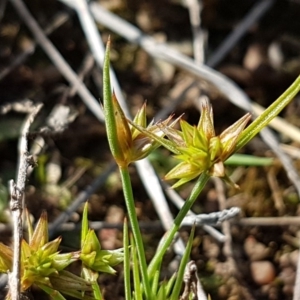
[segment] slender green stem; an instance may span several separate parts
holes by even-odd
[[[131,298],[131,291],[130,272],[130,252],[128,228],[127,219],[124,220],[123,234],[123,238],[124,256],[124,264],[123,262],[124,268],[124,286],[125,296],[125,300],[130,300]]]
[[[131,224],[133,235],[137,250],[138,257],[140,264],[140,268],[142,279],[144,289],[146,297],[146,299],[151,299],[151,291],[149,282],[148,278],[147,267],[144,248],[141,234],[135,210],[133,194],[132,189],[131,182],[129,174],[127,167],[119,167],[122,183],[124,196],[128,214],[129,219]]]
[[[239,139],[236,145],[236,151],[241,148],[246,144],[257,134],[275,118],[291,101],[300,90],[300,75],[297,78],[289,88],[276,100],[259,116],[244,130]]]
[[[193,242],[195,230],[195,226],[193,226],[190,234],[189,239],[187,244],[186,249],[182,257],[179,268],[177,272],[177,277],[173,288],[171,297],[169,298],[172,300],[176,300],[180,298],[179,295],[182,288],[182,283],[184,280],[184,275],[188,262],[190,258],[190,254],[192,249]]]
[[[203,189],[207,182],[210,177],[207,173],[202,173],[198,179],[189,197],[183,206],[180,210],[177,216],[174,221],[172,228],[167,232],[163,242],[159,249],[153,258],[148,268],[148,273],[150,278],[152,278],[158,266],[162,260],[165,253],[171,244],[173,240],[176,233],[177,233],[184,218],[193,205],[195,201]]]

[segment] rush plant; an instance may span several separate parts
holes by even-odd
[[[123,261],[123,249],[111,250],[102,250],[99,242],[93,230],[88,228],[87,209],[86,203],[82,221],[81,250],[67,253],[60,253],[59,246],[61,242],[61,238],[59,237],[52,241],[48,241],[48,224],[46,212],[43,212],[34,230],[29,217],[27,217],[28,237],[28,241],[22,240],[21,257],[21,293],[25,293],[34,285],[45,291],[52,299],[59,300],[66,299],[63,295],[67,295],[77,299],[94,300],[102,300],[102,295],[97,280],[99,273],[105,273],[114,274],[116,271],[112,268]],[[13,254],[11,248],[1,243],[0,244],[0,273],[6,273],[11,271]],[[76,261],[81,261],[82,265],[82,270],[80,277],[66,270],[69,265]],[[10,294],[8,294],[6,299],[11,299]]]
[[[226,174],[225,162],[241,148],[245,145],[276,117],[298,92],[300,88],[300,75],[295,81],[279,98],[247,127],[246,126],[252,116],[248,113],[217,136],[215,132],[213,118],[213,111],[210,103],[206,100],[201,103],[201,115],[197,125],[192,125],[185,121],[177,119],[172,122],[172,115],[163,121],[146,126],[146,110],[145,104],[132,122],[126,118],[110,85],[110,65],[109,60],[110,42],[108,42],[105,57],[103,79],[104,92],[103,96],[105,119],[108,140],[112,154],[119,168],[122,181],[123,191],[133,235],[131,253],[133,261],[133,277],[135,283],[131,291],[129,277],[130,271],[129,254],[128,250],[129,244],[126,231],[124,243],[125,249],[125,275],[126,299],[145,299],[149,300],[157,298],[157,284],[163,257],[173,240],[180,227],[183,220],[205,186],[210,177],[217,176],[229,183],[234,185]],[[129,164],[148,155],[151,151],[160,146],[169,149],[180,162],[165,176],[166,180],[178,180],[172,187],[176,188],[196,178],[195,184],[190,195],[176,217],[170,230],[166,233],[160,246],[149,264],[146,263],[144,246],[135,211],[134,200],[128,169]],[[179,120],[180,130],[174,127]],[[182,282],[182,276],[178,280]]]
[[[108,43],[105,56],[103,75],[103,104],[108,142],[113,156],[119,168],[127,211],[132,233],[132,236],[125,221],[123,236],[123,248],[115,250],[103,250],[95,232],[88,227],[87,204],[84,209],[82,221],[81,244],[80,250],[67,253],[60,253],[59,249],[61,237],[49,242],[47,214],[43,213],[34,230],[31,223],[27,217],[29,237],[27,241],[23,240],[21,250],[21,292],[26,293],[34,284],[50,295],[52,299],[61,300],[65,299],[64,294],[77,299],[96,300],[103,299],[101,289],[98,284],[98,277],[100,273],[115,274],[114,267],[124,261],[124,292],[126,300],[191,299],[193,294],[180,297],[185,269],[189,259],[194,232],[193,228],[177,273],[168,280],[161,282],[160,272],[164,255],[170,246],[184,219],[208,181],[210,177],[216,176],[233,185],[226,173],[226,161],[232,157],[239,149],[245,145],[278,115],[300,90],[300,75],[295,81],[280,97],[247,127],[251,117],[248,113],[217,136],[215,132],[212,107],[207,99],[201,103],[201,115],[197,125],[192,125],[180,118],[175,119],[171,116],[159,122],[147,124],[146,119],[146,105],[143,105],[133,120],[127,119],[110,85],[110,43]],[[148,263],[146,259],[143,241],[135,209],[134,197],[128,168],[131,163],[144,158],[160,145],[171,151],[179,162],[176,166],[165,175],[165,180],[176,180],[173,186],[174,189],[195,179],[195,184],[189,196],[177,215],[171,228],[164,236],[152,260]],[[11,272],[13,255],[12,249],[0,242],[0,273],[6,273]],[[77,261],[81,263],[81,272],[80,276],[75,275],[66,269],[70,264]],[[11,299],[10,293],[6,299]]]

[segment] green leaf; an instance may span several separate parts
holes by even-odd
[[[239,150],[239,149],[245,145],[256,135],[274,119],[293,99],[300,89],[300,75],[297,78],[289,88],[275,101],[259,116],[243,131],[236,145],[235,151]]]
[[[170,279],[169,280],[167,284],[166,291],[167,295],[170,295],[173,289],[173,287],[175,283],[177,277],[177,273],[174,273]]]
[[[88,215],[88,202],[86,202],[84,206],[84,208],[82,218],[81,238],[81,249],[83,246],[85,241],[89,230]]]
[[[188,242],[187,246],[180,264],[179,269],[177,275],[176,281],[172,292],[171,299],[171,300],[175,300],[179,299],[179,296],[182,285],[186,266],[189,260],[190,254],[192,248],[193,238],[194,238],[195,226],[193,226]]]
[[[153,280],[151,277],[150,280],[152,279],[151,286],[153,296],[154,295],[156,295],[158,290],[158,285],[160,277],[160,272],[159,270],[156,270],[155,274],[154,272]]]
[[[49,295],[50,295],[51,299],[56,300],[66,300],[66,299],[61,293],[56,290],[55,290],[48,286],[42,284],[38,284],[39,288],[40,288]]]
[[[273,158],[259,157],[251,155],[239,154],[235,154],[226,160],[225,164],[228,165],[235,165],[242,166],[240,165],[247,166],[269,166],[273,164],[274,163],[274,159]]]
[[[128,226],[127,219],[124,220],[123,237],[124,257],[124,279],[125,295],[125,299],[127,300],[131,300],[131,291],[130,272],[130,248],[129,243]]]
[[[131,257],[133,269],[133,273],[134,291],[134,295],[135,295],[134,299],[137,300],[143,300],[143,293],[141,287],[141,283],[139,269],[139,262],[136,248],[133,237],[132,239],[131,237]]]
[[[138,125],[133,123],[132,121],[128,120],[131,125],[138,130],[150,138],[154,140],[165,147],[167,149],[173,153],[178,154],[180,154],[175,143],[171,142],[171,141],[157,135],[149,130],[142,127]]]
[[[160,300],[164,300],[167,299],[166,288],[166,282],[163,282],[161,285],[156,297],[156,299]]]

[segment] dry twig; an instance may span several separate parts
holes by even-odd
[[[34,164],[33,158],[29,155],[28,150],[28,142],[27,140],[30,126],[34,120],[36,115],[42,107],[42,104],[39,104],[34,107],[32,111],[27,117],[22,127],[20,140],[19,141],[19,159],[17,175],[16,182],[13,180],[10,181],[10,209],[12,214],[14,247],[13,252],[13,264],[12,271],[9,275],[9,287],[11,298],[13,300],[18,300],[20,296],[20,256],[21,250],[22,230],[23,232],[22,223],[22,214],[24,206],[24,193],[28,167]]]
[[[194,261],[190,261],[186,266],[186,267],[184,275],[184,290],[182,295],[179,300],[188,300],[190,299],[190,295],[192,292],[193,298],[191,299],[196,300],[207,300],[207,298],[204,292],[197,274],[197,267]]]
[[[279,184],[276,178],[276,172],[274,167],[271,167],[267,173],[267,178],[270,188],[271,189],[275,207],[279,213],[279,215],[283,215],[285,212],[286,207],[283,200],[282,193],[280,190]]]
[[[196,63],[199,64],[203,64],[204,62],[205,56],[204,51],[205,37],[205,33],[203,29],[201,27],[201,14],[203,5],[202,4],[202,0],[198,1],[199,0],[185,0],[186,4],[188,8],[191,26],[192,28],[193,37],[194,57]]]
[[[266,12],[273,6],[274,0],[266,0],[262,1],[258,1],[250,11],[235,29],[224,41],[208,60],[207,65],[211,67],[215,67],[219,63],[248,31],[261,17],[263,17]]]
[[[35,52],[36,46],[36,42],[32,41],[23,52],[17,55],[11,63],[0,71],[0,81],[4,79],[10,72],[25,61],[31,55]],[[65,23],[68,19],[68,15],[66,14],[59,14],[54,17],[54,19],[50,24],[50,25],[45,28],[45,34],[48,35]],[[3,1],[2,1],[0,5],[6,1],[7,0]],[[1,15],[0,18],[1,20]]]
[[[78,93],[86,105],[95,115],[100,121],[104,121],[104,116],[99,104],[97,100],[93,96],[82,82],[77,76],[75,72],[71,69],[62,56],[46,36],[23,2],[22,0],[10,0],[14,6],[17,12],[23,21],[31,31],[35,38],[37,43],[40,45],[56,67],[69,82],[72,86],[76,87]]]

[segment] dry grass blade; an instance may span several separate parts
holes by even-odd
[[[203,64],[205,60],[205,56],[204,52],[205,46],[205,33],[203,29],[201,29],[201,14],[203,6],[202,1],[202,0],[199,1],[195,0],[185,0],[187,6],[189,11],[190,21],[192,29],[193,36],[194,58],[196,63],[199,64]]]
[[[271,8],[275,1],[273,0],[265,0],[257,2],[252,9],[241,22],[237,26],[235,30],[229,35],[219,47],[212,55],[207,62],[207,66],[214,67],[219,64],[222,60],[246,33],[258,20],[264,16],[267,11]]]
[[[30,29],[36,40],[36,41],[43,49],[57,68],[70,83],[73,86],[77,88],[78,93],[81,97],[84,102],[100,121],[103,121],[104,119],[103,113],[98,102],[89,91],[75,73],[66,62],[62,56],[46,36],[43,31],[28,10],[24,4],[22,0],[10,0],[19,15],[28,28]]]

